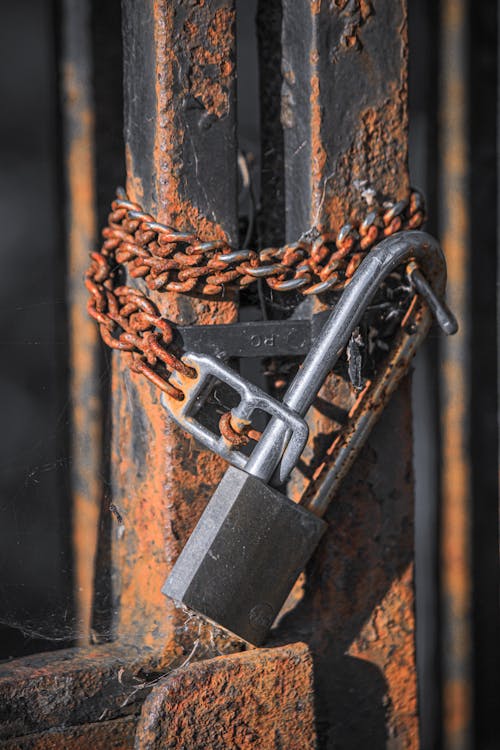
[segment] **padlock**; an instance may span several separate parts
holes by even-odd
[[[303,433],[292,451],[289,444],[296,431],[286,415],[295,414],[297,423],[308,411],[328,373],[332,369],[384,278],[404,262],[415,262],[412,273],[417,273],[418,293],[431,298],[429,307],[440,314],[438,319],[445,332],[453,334],[457,322],[438,298],[444,293],[446,274],[444,257],[436,240],[424,232],[400,232],[383,241],[368,254],[340,298],[283,398],[283,414],[273,407],[271,419],[245,465],[232,466],[228,468],[173,568],[163,588],[166,595],[253,645],[261,645],[298,576],[310,558],[326,528],[326,523],[306,507],[293,502],[275,488],[285,483],[299,456],[297,444],[303,445]],[[196,359],[187,355],[185,361],[196,368]]]

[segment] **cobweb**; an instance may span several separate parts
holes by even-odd
[[[2,448],[0,462],[0,562],[0,657],[4,658],[21,653],[52,647],[56,644],[67,645],[76,637],[79,629],[72,599],[72,574],[70,542],[70,483],[71,461],[68,447],[69,403],[58,404],[59,395],[51,377],[39,379],[33,388],[3,371],[0,381],[0,399],[6,428],[1,434]],[[31,352],[23,352],[24,359],[31,359]],[[39,352],[44,344],[34,345]],[[43,364],[38,356],[39,367]]]

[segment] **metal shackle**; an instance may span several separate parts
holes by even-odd
[[[415,262],[409,276],[417,292],[425,298],[445,333],[452,334],[458,327],[452,314],[440,300],[446,286],[446,266],[444,256],[437,240],[427,233],[420,231],[403,231],[395,234],[376,245],[364,259],[327,320],[283,398],[283,404],[302,417],[307,413],[326,377],[338,360],[351,335],[384,279],[399,266],[406,262]],[[272,417],[244,468],[246,472],[276,486],[283,484],[294,467],[287,459],[285,449],[290,436],[290,429],[278,418]]]

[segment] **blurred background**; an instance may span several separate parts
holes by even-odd
[[[416,515],[417,654],[423,748],[440,748],[449,729],[442,717],[449,697],[460,695],[465,705],[461,747],[499,748],[500,662],[498,534],[497,307],[497,107],[498,95],[496,2],[467,3],[456,0],[409,0],[410,73],[410,169],[413,183],[428,197],[428,230],[442,239],[448,261],[450,277],[448,302],[461,322],[461,334],[447,342],[433,332],[415,361],[413,390]],[[69,54],[58,35],[59,8],[46,0],[25,0],[2,7],[0,85],[3,106],[0,127],[1,294],[0,457],[0,659],[73,645],[82,626],[76,609],[71,518],[74,494],[89,478],[75,476],[70,438],[72,380],[68,336],[69,303],[77,292],[68,288],[67,217],[71,210],[61,164],[70,123],[61,108],[61,86],[68,93],[71,82],[61,65]],[[79,143],[80,157],[95,158],[97,194],[101,224],[115,186],[124,182],[119,39],[108,45],[120,3],[105,1],[92,25],[97,138]],[[258,58],[254,22],[256,2],[238,3],[239,144],[251,156],[258,198],[259,134]],[[97,236],[97,226],[91,221],[78,231]],[[101,384],[105,392],[106,360],[102,352]],[[95,479],[106,488],[105,465]]]

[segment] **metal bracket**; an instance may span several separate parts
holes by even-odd
[[[176,333],[179,337],[182,348],[186,351],[208,354],[224,359],[235,357],[246,358],[256,358],[274,356],[299,356],[307,353],[328,317],[329,311],[324,311],[306,319],[294,319],[240,322],[232,324],[189,326],[177,326]]]
[[[176,371],[170,381],[181,387],[185,397],[183,401],[174,403],[162,393],[161,400],[162,404],[182,428],[190,433],[201,443],[236,467],[244,470],[249,459],[247,455],[232,449],[221,436],[217,435],[198,421],[194,416],[204,401],[204,397],[216,380],[227,384],[240,395],[240,403],[230,411],[234,422],[241,425],[248,424],[254,411],[258,409],[278,418],[285,425],[285,429],[292,431],[283,456],[294,465],[298,461],[308,437],[309,429],[305,420],[288,407],[275,399],[256,386],[245,379],[218,359],[209,355],[190,352],[183,357],[183,361],[197,371],[197,377],[193,380]]]

